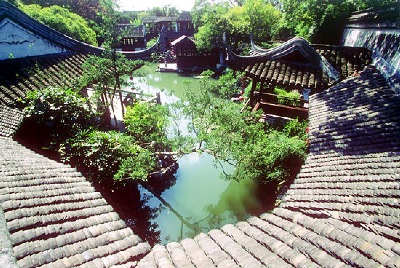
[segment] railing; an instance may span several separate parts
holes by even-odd
[[[264,113],[271,114],[284,117],[294,118],[298,118],[303,120],[308,118],[308,100],[302,98],[295,100],[291,98],[280,97],[276,94],[270,93],[260,93],[259,104],[259,108],[263,109]]]

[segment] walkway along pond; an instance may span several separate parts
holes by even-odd
[[[244,220],[250,215],[257,215],[272,208],[275,200],[269,195],[265,185],[260,185],[251,180],[228,181],[221,178],[222,168],[215,166],[211,155],[192,153],[178,158],[179,168],[170,178],[157,179],[150,181],[146,187],[132,183],[124,186],[96,185],[108,201],[135,232],[151,244],[159,243],[164,244],[171,241],[177,241],[221,226],[225,224]],[[198,84],[198,79],[180,76],[175,73],[161,73],[156,71],[158,65],[152,64],[141,68],[138,72],[145,73],[146,77],[134,77],[135,86],[146,92],[151,93],[161,92],[161,103],[167,103],[183,97],[183,92],[186,88],[184,81],[190,82],[191,87],[195,89]],[[223,167],[227,173],[233,174],[235,167],[227,164]]]

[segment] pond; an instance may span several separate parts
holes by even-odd
[[[222,169],[219,165],[215,165],[213,157],[205,153],[201,154],[191,153],[178,158],[179,167],[173,177],[149,183],[153,186],[130,185],[123,187],[111,187],[104,185],[100,186],[106,192],[106,197],[120,215],[136,233],[151,244],[159,243],[164,244],[171,241],[178,241],[187,237],[193,237],[200,232],[206,232],[212,229],[220,227],[225,224],[244,220],[250,215],[258,215],[272,208],[275,198],[270,192],[265,185],[258,184],[251,180],[243,180],[239,182],[234,180],[225,180],[221,177]],[[161,103],[167,103],[183,97],[183,93],[186,88],[184,81],[190,81],[191,88],[195,90],[199,80],[192,77],[182,77],[175,73],[160,73],[156,71],[157,65],[153,64],[142,67],[139,71],[147,74],[144,78],[134,77],[135,85],[145,91],[150,93],[161,92]],[[224,171],[233,174],[235,167],[227,164],[223,164]]]

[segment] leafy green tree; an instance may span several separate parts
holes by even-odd
[[[114,99],[117,94],[120,101],[121,112],[123,118],[125,111],[123,100],[122,88],[127,84],[124,76],[130,74],[144,64],[142,60],[129,60],[124,55],[117,51],[117,46],[120,41],[123,34],[118,26],[120,15],[117,11],[118,7],[112,0],[102,0],[102,4],[105,9],[104,13],[102,15],[101,13],[102,21],[98,28],[99,33],[104,39],[103,46],[105,50],[101,56],[90,56],[83,65],[82,87],[92,85],[103,103],[103,107],[110,107],[114,112]],[[116,116],[114,117],[116,124],[117,122]]]
[[[202,150],[206,150],[220,161],[226,161],[237,166],[238,173],[233,176],[225,175],[229,178],[234,178],[238,179],[246,177],[265,182],[275,181],[278,185],[285,182],[296,170],[304,159],[306,152],[306,136],[305,131],[306,123],[293,122],[285,129],[280,131],[258,122],[261,115],[242,109],[242,105],[230,101],[228,92],[234,93],[242,88],[241,84],[236,82],[242,80],[228,72],[228,77],[224,82],[219,84],[221,95],[214,94],[216,85],[206,77],[198,89],[187,91],[186,113],[192,120],[192,129],[197,135],[197,142]],[[228,96],[224,98],[220,96]]]
[[[178,16],[179,14],[179,12],[176,7],[175,7],[171,5],[165,5],[161,7],[155,7],[146,11],[147,14],[151,16],[165,17],[169,17]]]
[[[209,50],[223,45],[223,39],[222,33],[226,31],[226,22],[224,16],[229,10],[228,6],[225,4],[216,4],[214,5],[202,5],[203,9],[207,8],[207,11],[200,10],[196,11],[198,15],[196,16],[201,16],[200,18],[194,17],[197,28],[197,33],[195,33],[195,37],[196,43],[197,48],[201,50]]]
[[[281,15],[280,11],[270,4],[265,3],[263,0],[245,0],[242,5],[235,5],[233,6],[226,2],[216,4],[197,2],[192,12],[194,22],[198,30],[195,35],[196,41],[196,45],[201,49],[211,49],[222,45],[222,33],[226,33],[227,40],[235,50],[242,44],[240,43],[249,41],[250,33],[253,33],[254,38],[259,41],[270,41],[278,24]]]
[[[86,21],[80,16],[69,11],[68,9],[58,6],[45,7],[43,8],[38,5],[35,4],[31,5],[19,5],[20,9],[29,15],[50,27],[67,35],[76,39],[87,43],[93,45],[97,45],[96,34],[88,25]]]
[[[32,136],[38,135],[40,138],[41,146],[48,147],[58,150],[59,144],[63,142],[77,133],[91,126],[97,125],[98,121],[98,117],[93,105],[90,100],[80,96],[78,93],[71,89],[57,88],[43,88],[45,89],[32,91],[28,92],[26,97],[23,101],[26,105],[25,110],[28,114],[28,118],[24,124],[23,128],[27,128]]]
[[[314,43],[324,43],[335,44],[339,43],[342,32],[347,19],[353,12],[371,7],[377,7],[391,3],[396,3],[396,0],[385,0],[381,1],[371,0],[301,0],[282,0],[283,16],[279,23],[277,36],[287,38],[296,35],[301,36]]]
[[[249,32],[253,32],[253,36],[256,41],[270,41],[275,34],[276,29],[279,21],[282,15],[280,11],[275,7],[273,5],[261,0],[246,0],[243,5],[243,9],[245,14],[246,14],[246,18],[249,22]]]
[[[74,13],[79,15],[88,20],[94,20],[97,16],[97,12],[101,12],[102,8],[101,4],[101,0],[20,0],[23,4],[28,5],[35,4],[39,5],[43,7],[60,6],[66,8],[70,11]]]
[[[62,157],[63,161],[76,166],[88,176],[98,180],[110,178],[121,181],[127,179],[146,181],[149,174],[155,170],[156,164],[156,159],[153,153],[137,144],[135,138],[122,132],[112,131],[106,132],[94,130],[88,130],[79,133],[78,135],[70,139],[65,143]]]
[[[158,145],[162,145],[166,143],[166,137],[168,122],[168,110],[166,106],[158,105],[153,104],[148,102],[139,102],[132,106],[128,106],[124,119],[125,126],[128,134],[132,136],[139,144],[148,145],[151,143],[155,143],[154,146]],[[159,148],[163,151],[164,148]]]
[[[130,74],[144,64],[142,60],[129,60],[122,54],[112,50],[106,50],[102,56],[89,56],[83,64],[83,74],[81,78],[81,87],[86,87],[91,86],[95,91],[96,95],[102,104],[103,110],[107,110],[110,106],[113,112],[116,125],[117,121],[114,103],[115,96],[118,95],[120,102],[120,106],[122,109],[122,118],[125,113],[123,100],[122,89],[123,87],[128,85],[129,83],[126,79],[126,75]]]

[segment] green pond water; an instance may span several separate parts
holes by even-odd
[[[122,216],[134,230],[140,236],[152,244],[159,243],[164,244],[171,241],[177,241],[187,237],[193,237],[200,232],[206,232],[211,229],[220,227],[225,224],[244,220],[251,215],[258,215],[270,209],[273,202],[268,194],[268,190],[251,180],[228,181],[221,178],[222,168],[215,166],[212,155],[192,153],[178,158],[179,167],[175,174],[166,181],[160,183],[166,185],[148,191],[143,186],[132,187],[128,195],[132,197],[119,200],[123,207],[119,211]],[[199,80],[192,77],[184,77],[174,73],[160,73],[156,71],[157,65],[154,64],[140,68],[140,73],[146,73],[146,77],[134,78],[135,86],[150,93],[161,92],[161,103],[171,102],[184,96],[184,90],[195,90]],[[226,172],[233,174],[235,167],[227,164],[223,166]],[[123,197],[117,190],[114,194],[116,199]],[[185,86],[183,81],[190,81],[190,87]],[[172,96],[164,93],[173,92]]]

